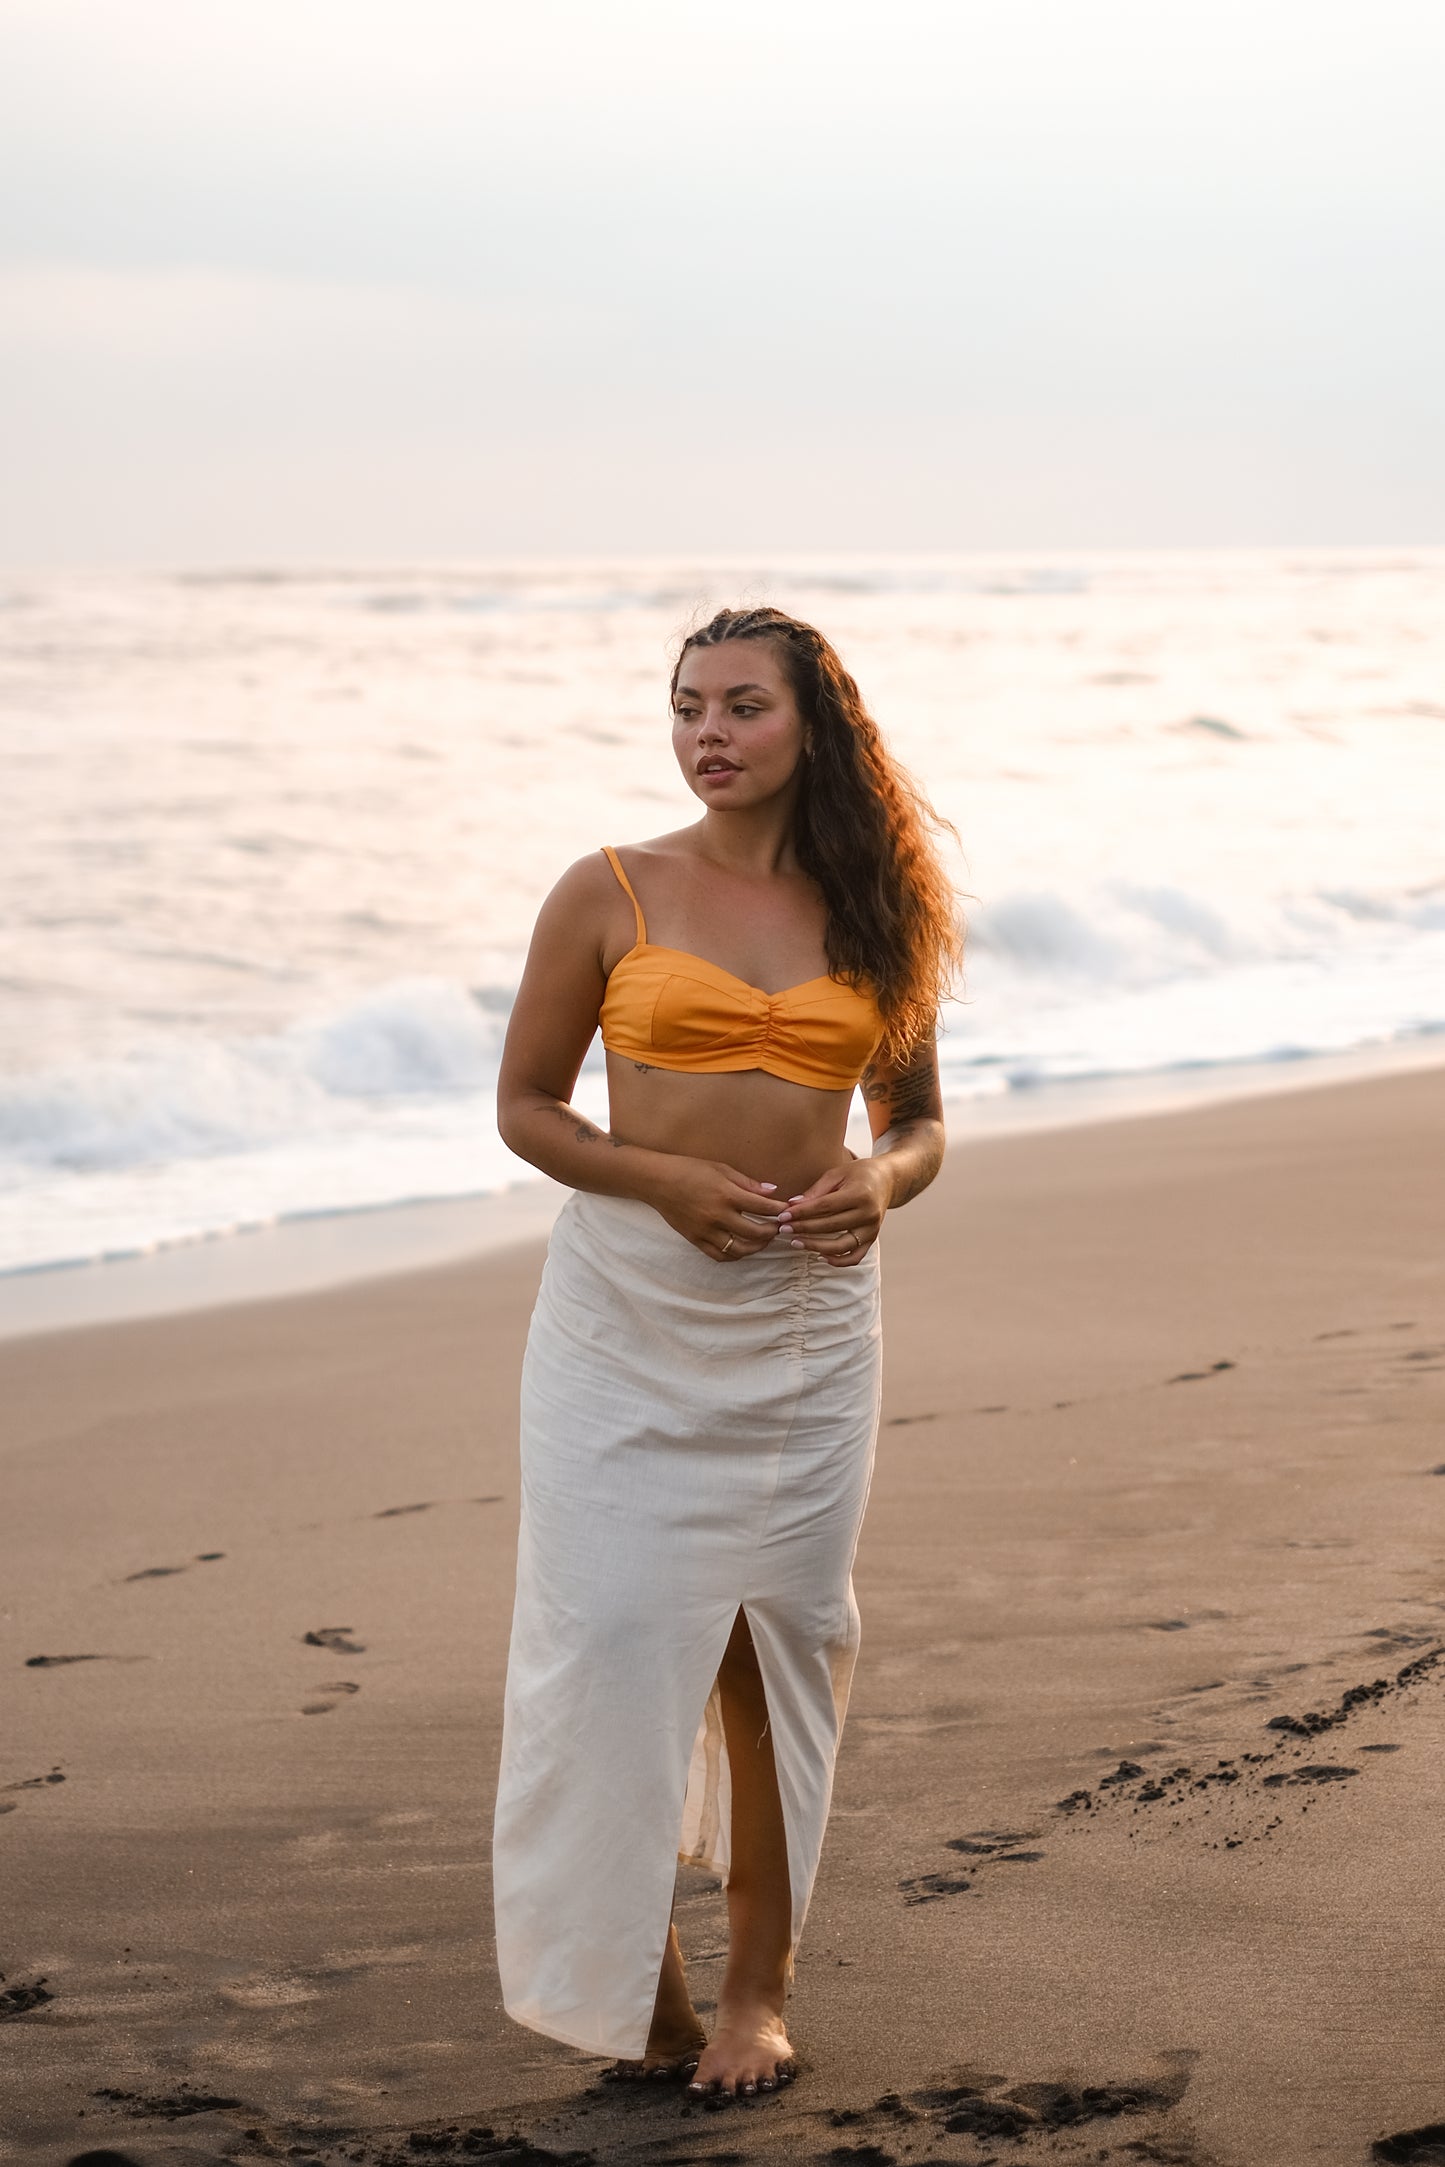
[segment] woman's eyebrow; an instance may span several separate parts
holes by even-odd
[[[746,692],[768,693],[769,688],[757,683],[747,683],[728,688],[724,695],[725,699],[733,699]],[[702,697],[695,688],[679,685],[675,698],[684,696],[695,699]]]

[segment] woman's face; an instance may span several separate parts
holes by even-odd
[[[673,706],[673,747],[688,785],[706,807],[731,810],[757,806],[792,784],[805,748],[806,735],[789,681],[770,640],[735,640],[685,651]]]

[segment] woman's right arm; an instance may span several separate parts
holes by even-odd
[[[625,1143],[603,1131],[568,1102],[595,1031],[607,981],[603,954],[614,881],[601,855],[572,865],[542,905],[508,1027],[498,1083],[498,1126],[506,1146],[538,1169],[574,1189],[635,1199],[651,1205],[677,1230],[712,1257],[741,1256],[773,1239],[744,1214],[769,1215],[780,1210],[768,1188],[725,1166]]]

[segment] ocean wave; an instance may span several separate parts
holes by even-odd
[[[1174,884],[1116,880],[1084,895],[1025,888],[992,899],[971,914],[962,998],[948,1010],[943,1062],[957,1091],[996,1088],[1000,1074],[1022,1087],[1043,1068],[1057,1078],[1252,1056],[1271,1058],[1438,1027],[1445,1017],[1445,882],[1399,892],[1322,888],[1228,915],[1213,901]],[[319,1151],[373,1129],[386,1117],[468,1102],[485,1128],[514,987],[419,976],[385,984],[336,1009],[254,1036],[151,1035],[124,1056],[44,1069],[0,1081],[0,1175],[11,1189],[29,1169],[93,1174],[308,1145]],[[595,1043],[583,1073],[590,1088],[599,1082],[603,1056]]]
[[[369,1103],[426,1100],[474,1094],[489,1087],[495,1075],[502,1024],[458,984],[419,977],[385,986],[333,1014],[298,1023],[279,1033],[209,1040],[176,1036],[154,1039],[121,1058],[68,1065],[0,1082],[0,1165],[95,1173],[265,1148],[348,1129]]]
[[[1330,967],[1373,954],[1381,943],[1408,948],[1415,937],[1445,930],[1445,882],[1399,892],[1322,887],[1275,897],[1257,897],[1228,914],[1214,901],[1180,886],[1120,879],[1103,883],[1083,897],[1048,889],[1018,889],[979,904],[969,912],[968,950],[1026,981],[1089,982],[1101,988],[1143,988],[1239,967],[1317,961]]]

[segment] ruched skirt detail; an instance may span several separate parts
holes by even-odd
[[[525,1354],[521,1409],[521,1525],[494,1840],[496,1939],[505,2007],[515,2020],[594,2054],[641,2057],[649,2031],[679,1858],[728,1876],[730,1811],[728,1771],[716,1677],[739,1608],[748,1621],[765,1690],[787,1840],[794,1946],[801,1934],[819,1858],[860,1629],[851,1574],[873,1466],[881,1378],[878,1251],[846,1270],[785,1247],[732,1263],[714,1263],[639,1202],[574,1194],[554,1228]]]

